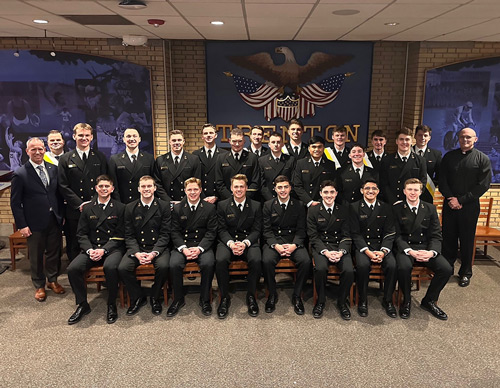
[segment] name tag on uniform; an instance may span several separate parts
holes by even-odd
[[[279,216],[278,213],[272,213],[271,216],[274,217]]]
[[[187,216],[184,215],[179,218],[182,220],[187,220]]]
[[[168,169],[168,166],[161,166],[161,168],[159,169],[163,170]]]
[[[225,167],[229,167],[229,163],[222,163],[222,165],[220,166]]]
[[[391,169],[395,169],[399,167],[395,165],[394,165],[390,165],[389,168]]]
[[[136,215],[135,220],[142,220],[143,217],[141,216],[137,216]]]
[[[117,166],[117,169],[124,169],[127,167],[123,166]]]
[[[352,182],[352,179],[348,178],[349,179],[345,179],[345,182]]]
[[[301,171],[304,175],[304,173],[308,173],[311,171],[307,170],[301,170]]]
[[[269,166],[267,166],[263,168],[266,170],[270,170],[273,168]]]
[[[243,164],[242,167],[250,167],[250,165]]]
[[[327,220],[325,218],[319,217],[318,220],[318,222],[324,222]]]
[[[70,164],[69,166],[68,164],[68,168],[71,168],[78,167],[74,164]]]
[[[89,217],[92,221],[92,219],[98,219],[98,217],[94,215],[92,215]]]
[[[234,214],[227,214],[227,218],[234,218],[237,216]]]
[[[364,214],[360,215],[360,218],[363,219],[367,219],[368,217],[368,215]]]
[[[119,218],[115,215],[110,215],[112,216],[108,216],[107,219],[115,219]]]
[[[401,220],[408,220],[408,217],[403,216],[402,215]]]

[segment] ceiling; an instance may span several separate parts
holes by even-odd
[[[46,33],[48,37],[120,38],[124,35],[144,35],[151,39],[261,40],[339,40],[374,41],[384,40],[399,41],[500,41],[500,0],[262,0],[144,0],[148,7],[138,10],[118,7],[119,0],[1,0],[0,37],[43,37]],[[147,19],[164,19],[165,24],[156,28],[148,23]],[[360,12],[348,16],[336,15],[331,12],[353,10]],[[66,16],[85,16],[86,14],[94,17],[81,18],[83,22],[70,21]],[[50,23],[42,25],[33,23],[33,19],[45,19]],[[225,22],[222,26],[210,25],[215,19]],[[385,25],[392,22],[399,23],[394,26]]]

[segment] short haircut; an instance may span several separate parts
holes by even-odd
[[[247,186],[248,184],[248,179],[246,175],[242,174],[237,174],[232,177],[231,178],[231,187],[235,180],[240,180],[244,181]]]
[[[55,129],[50,131],[49,132],[47,136],[47,139],[49,135],[56,135],[56,134],[60,135],[63,140],[64,140],[63,134],[60,132],[62,131],[56,130]]]
[[[45,148],[45,144],[43,140],[37,137],[33,137],[29,139],[28,140],[26,143],[26,148],[28,149],[31,143],[35,141],[38,141],[42,143]]]
[[[293,124],[300,126],[301,129],[304,130],[304,126],[302,122],[300,120],[296,119],[292,119],[291,121],[290,119],[289,126],[291,126]]]
[[[364,153],[365,149],[364,146],[359,143],[355,142],[357,143],[353,143],[351,146],[351,150],[356,147],[361,148],[363,151]]]
[[[404,188],[408,187],[407,186],[407,185],[414,184],[418,184],[420,185],[420,189],[423,190],[423,183],[417,178],[409,178],[411,179],[407,179],[404,184]]]
[[[133,130],[137,132],[139,137],[141,137],[141,135],[140,131],[136,128],[130,127],[132,128],[129,128],[125,129],[124,134],[126,131]]]
[[[214,125],[210,123],[206,123],[202,126],[202,130],[208,128],[213,128],[215,131],[215,125]]]
[[[155,188],[156,187],[156,183],[154,179],[154,178],[149,175],[143,175],[139,180],[139,185],[140,187],[140,183],[147,180],[152,180],[154,184]]]
[[[312,145],[318,142],[319,142],[323,145],[325,145],[325,139],[323,137],[319,136],[312,136],[309,140],[308,145]]]
[[[253,125],[255,126],[252,126],[250,133],[252,133],[253,130],[256,129],[261,131],[263,135],[264,131],[264,130],[261,126],[257,125]]]
[[[178,129],[170,131],[170,135],[169,138],[170,138],[174,135],[181,135],[184,139],[184,133],[180,130],[176,130]]]
[[[413,132],[410,128],[404,127],[400,129],[396,132],[396,139],[401,135],[408,136],[412,137],[413,136]]]
[[[232,128],[230,132],[230,136],[234,136],[232,135],[239,136],[244,136],[243,130],[237,127],[233,127],[235,128]]]
[[[73,128],[73,134],[77,135],[77,130],[87,130],[91,131],[92,135],[94,132],[93,128],[90,124],[86,123],[77,123]]]
[[[96,179],[96,185],[97,185],[102,181],[106,181],[110,182],[114,187],[114,183],[110,176],[109,176],[105,174],[101,174],[103,175],[99,175]]]
[[[333,133],[339,132],[347,134],[347,128],[344,126],[338,126],[334,128]]]
[[[275,186],[279,183],[281,183],[286,182],[290,184],[291,183],[289,177],[288,177],[285,175],[280,175],[276,177],[274,181],[274,186]]]
[[[364,180],[362,183],[361,188],[364,188],[365,187],[367,183],[371,183],[377,185],[377,188],[379,188],[379,184],[378,183],[375,179],[369,179],[371,178]]]
[[[282,136],[279,132],[275,131],[273,131],[269,136],[269,138],[274,137],[279,137],[282,141]]]
[[[415,136],[419,131],[423,131],[424,133],[429,132],[427,133],[432,134],[432,130],[429,126],[422,124],[421,125],[417,125],[415,129]]]
[[[325,187],[330,186],[334,187],[336,191],[338,191],[336,182],[335,182],[332,180],[325,180],[321,182],[319,188],[321,192]]]
[[[186,179],[184,182],[184,188],[186,188],[188,184],[194,183],[198,185],[200,189],[202,188],[202,184],[201,180],[195,177],[193,177]]]
[[[382,130],[377,130],[373,131],[373,132],[371,136],[371,140],[372,139],[376,136],[378,137],[382,137],[386,139],[387,139],[386,133]]]

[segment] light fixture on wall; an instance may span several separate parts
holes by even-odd
[[[136,35],[124,35],[122,41],[122,45],[125,46],[141,46],[146,45],[147,41],[147,37],[146,36]]]
[[[147,7],[147,4],[144,2],[140,0],[122,0],[118,5],[123,8],[130,9],[142,9]]]

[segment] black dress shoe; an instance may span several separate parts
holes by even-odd
[[[430,301],[422,300],[421,305],[422,308],[428,311],[435,317],[441,320],[447,320],[448,318],[447,314],[435,304],[437,303],[433,301]]]
[[[174,317],[178,313],[181,308],[185,306],[185,300],[183,297],[182,299],[176,300],[174,300],[168,309],[166,315],[168,317]]]
[[[367,317],[368,315],[368,306],[366,301],[364,301],[358,303],[358,308],[357,308],[359,316],[362,317]]]
[[[150,303],[153,315],[160,315],[162,312],[162,306],[161,302],[157,299],[153,297],[150,298]]]
[[[317,303],[314,307],[312,311],[312,314],[314,318],[318,319],[322,317],[325,306],[325,303]]]
[[[117,309],[116,304],[109,304],[108,306],[106,320],[108,324],[112,324],[115,323],[118,318]]]
[[[304,315],[305,311],[303,303],[301,297],[294,295],[292,297],[292,304],[294,308],[294,312],[298,315]]]
[[[384,308],[387,315],[392,318],[396,318],[397,316],[396,308],[392,302],[388,302],[384,300],[382,303],[382,305]]]
[[[404,302],[401,306],[399,312],[399,314],[402,319],[406,319],[410,318],[411,308],[411,302]]]
[[[147,304],[147,300],[146,297],[140,297],[133,303],[131,305],[127,310],[126,314],[130,316],[137,314],[139,312],[140,308]]]
[[[68,324],[71,325],[75,324],[80,321],[83,317],[91,312],[91,308],[87,302],[86,302],[79,304],[76,310],[70,317],[68,320]]]
[[[224,297],[222,298],[217,310],[217,314],[219,319],[224,319],[227,317],[229,310],[230,304],[231,306],[231,301],[229,297]]]
[[[342,319],[346,320],[350,320],[351,318],[351,314],[348,306],[347,303],[343,303],[343,304],[338,305],[338,308]]]
[[[462,287],[466,287],[470,285],[470,278],[467,276],[461,276],[459,280],[459,286]]]
[[[257,302],[254,295],[248,295],[247,298],[248,313],[251,317],[255,317],[257,316],[259,312],[259,308]]]
[[[206,316],[210,316],[212,313],[212,307],[210,301],[204,301],[200,300],[199,302],[199,306],[200,304],[202,314]]]
[[[267,313],[271,313],[275,311],[276,304],[278,300],[278,298],[277,294],[275,294],[269,296],[267,301],[265,305],[265,312]]]

